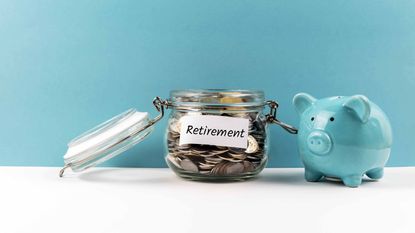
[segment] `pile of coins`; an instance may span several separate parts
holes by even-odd
[[[168,163],[176,172],[198,174],[206,176],[214,176],[218,177],[227,176],[237,176],[243,174],[255,173],[262,169],[267,161],[266,150],[266,123],[264,117],[258,112],[237,113],[233,114],[231,113],[215,114],[218,115],[236,117],[240,117],[249,119],[248,145],[246,149],[210,145],[192,144],[179,145],[180,137],[180,118],[189,114],[205,114],[198,112],[174,112],[170,118],[167,133],[167,141],[168,153],[166,159]]]

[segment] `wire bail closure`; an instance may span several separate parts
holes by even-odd
[[[167,100],[164,100],[158,96],[153,99],[153,104],[155,108],[156,108],[159,113],[159,115],[154,118],[153,119],[149,121],[148,125],[143,129],[140,131],[144,130],[153,125],[160,120],[161,120],[164,115],[165,106],[167,109],[169,105],[169,104]]]
[[[266,116],[268,122],[276,124],[282,127],[283,129],[292,134],[296,134],[298,133],[298,129],[293,126],[287,124],[283,122],[282,122],[276,118],[277,110],[279,106],[278,102],[272,100],[268,100],[267,102],[266,100],[266,106],[267,104],[270,109],[270,112]]]

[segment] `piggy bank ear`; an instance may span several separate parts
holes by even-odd
[[[360,95],[355,95],[351,97],[342,105],[346,108],[350,110],[358,117],[361,122],[365,123],[368,121],[370,114],[371,110],[369,101],[366,96]]]
[[[293,104],[295,107],[297,111],[300,115],[309,107],[316,101],[316,99],[310,95],[306,93],[299,93],[295,95],[293,99]]]

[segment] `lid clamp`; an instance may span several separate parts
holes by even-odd
[[[157,96],[153,100],[153,104],[159,113],[159,115],[154,118],[153,119],[149,121],[148,125],[141,130],[144,130],[158,122],[160,120],[161,120],[164,115],[165,106],[167,109],[169,105],[170,105],[168,101],[161,98]]]
[[[277,110],[279,106],[278,102],[272,100],[268,100],[267,102],[266,100],[266,106],[267,104],[270,109],[270,112],[266,116],[268,122],[276,124],[282,127],[283,129],[292,134],[296,134],[298,133],[298,129],[297,129],[293,126],[287,124],[283,122],[282,122],[276,118]]]
[[[63,177],[64,171],[71,166],[70,162],[69,164],[66,164],[59,172],[59,177]]]

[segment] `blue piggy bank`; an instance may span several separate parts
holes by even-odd
[[[362,176],[366,174],[370,179],[380,179],[383,175],[383,169],[389,157],[392,143],[392,131],[388,118],[378,106],[370,101],[363,95],[331,97],[317,100],[309,94],[299,93],[293,99],[293,103],[300,117],[300,124],[298,132],[298,140],[299,152],[305,168],[305,180],[312,182],[318,181],[323,177],[331,177],[341,179],[346,186],[353,187],[358,187],[362,181]]]

